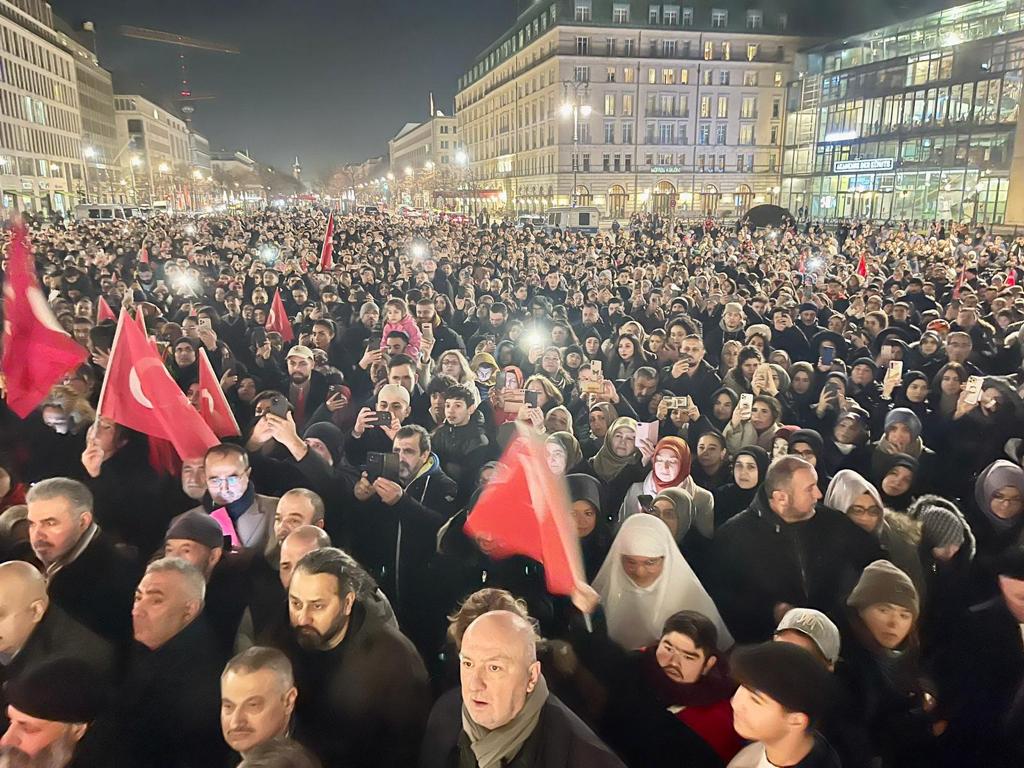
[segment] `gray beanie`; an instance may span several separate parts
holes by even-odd
[[[910,431],[914,440],[920,437],[922,429],[922,425],[918,416],[911,409],[902,407],[893,409],[886,417],[884,423],[884,430],[887,432],[893,424],[901,423],[905,425]]]
[[[880,603],[889,603],[903,607],[911,611],[915,617],[919,614],[919,600],[916,588],[908,575],[896,566],[886,560],[876,560],[865,568],[857,584],[847,599],[847,605],[859,610]]]
[[[930,506],[916,513],[922,525],[922,541],[929,548],[943,548],[949,546],[961,546],[965,539],[963,524],[956,514],[949,510],[939,506]]]

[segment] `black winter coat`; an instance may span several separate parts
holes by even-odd
[[[87,547],[71,562],[59,568],[49,580],[48,593],[52,604],[58,606],[79,622],[114,645],[119,651],[126,648],[131,638],[131,614],[135,590],[141,574],[136,564],[120,553],[102,531],[97,531]]]
[[[134,645],[126,679],[121,691],[119,721],[133,756],[133,768],[222,768],[229,753],[222,736],[219,717],[220,705],[220,676],[227,658],[201,615],[160,648],[152,650],[138,643]]]
[[[407,768],[414,765],[429,710],[430,695],[427,674],[419,654],[403,634],[385,625],[357,601],[352,610],[346,635],[336,648],[325,652],[301,650],[290,636],[283,646],[293,665],[296,684],[300,692],[295,714],[295,738],[318,754],[324,765],[348,768]]]
[[[507,764],[508,768],[626,768],[621,760],[612,753],[585,724],[554,695],[550,694],[541,711],[538,724],[517,755]],[[477,765],[463,730],[461,716],[462,701],[460,691],[456,689],[443,695],[436,703],[431,713],[419,760],[419,768],[458,768],[469,765]]]
[[[842,616],[844,602],[866,565],[883,557],[878,541],[839,512],[820,505],[810,519],[797,523],[786,523],[771,510],[762,487],[748,509],[728,521],[717,530],[713,541],[711,594],[724,620],[738,643],[760,642],[771,638],[776,624],[773,612],[776,605],[781,603],[814,608],[836,617]]]

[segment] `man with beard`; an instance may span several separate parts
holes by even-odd
[[[29,669],[21,677],[6,683],[7,712],[11,724],[0,740],[0,748],[28,759],[13,765],[23,765],[27,768],[68,768],[72,766],[89,766],[112,765],[110,750],[96,755],[94,760],[75,753],[92,751],[79,746],[93,722],[103,711],[107,703],[107,688],[101,676],[85,661],[67,656],[51,660],[47,660]]]
[[[231,658],[221,676],[221,728],[227,745],[244,759],[252,749],[271,740],[287,737],[298,693],[295,686],[291,663],[281,651],[273,648],[255,646]]]
[[[653,367],[644,366],[637,369],[629,380],[622,383],[618,389],[621,399],[626,401],[637,415],[639,421],[655,420],[655,415],[650,413],[649,406],[651,399],[657,390],[658,380],[658,373]]]
[[[326,378],[314,368],[314,356],[312,350],[302,345],[295,345],[288,353],[286,359],[288,371],[289,387],[288,397],[294,408],[293,416],[297,427],[301,432],[307,420],[327,399],[328,384]]]
[[[458,486],[441,468],[437,455],[432,452],[431,437],[418,424],[400,428],[394,437],[393,452],[398,458],[398,481],[379,476],[372,481],[364,475],[356,484],[353,495],[360,502],[353,515],[353,554],[379,584],[394,606],[404,630],[422,650],[442,640],[436,618],[446,607],[434,605],[431,588],[436,580],[431,578],[438,529],[457,512]]]
[[[302,692],[296,707],[295,735],[299,741],[310,746],[327,765],[351,768],[405,768],[414,764],[429,709],[429,683],[423,661],[405,635],[381,622],[358,597],[360,576],[345,553],[332,547],[309,552],[296,566],[289,585],[289,616],[293,634],[285,649],[291,657],[298,689]]]

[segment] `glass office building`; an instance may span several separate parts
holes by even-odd
[[[1022,223],[1024,155],[1019,168],[1012,168],[1015,142],[1024,150],[1017,132],[1024,63],[1024,0],[981,0],[808,49],[804,74],[790,86],[784,137],[781,203],[795,213],[804,208],[812,218],[923,219],[947,218],[989,224]],[[1011,178],[1016,176],[1016,190],[1011,191]]]

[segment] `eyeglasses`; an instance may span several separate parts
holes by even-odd
[[[207,479],[208,485],[212,488],[221,489],[225,487],[236,489],[244,479],[244,476],[233,475],[225,478],[215,477],[210,477]]]

